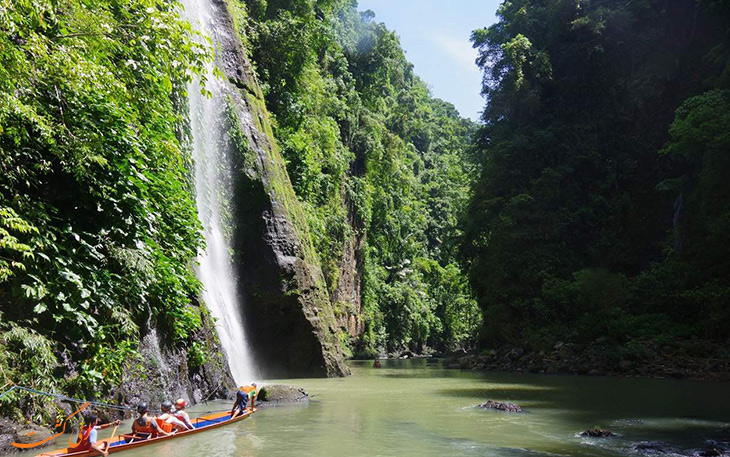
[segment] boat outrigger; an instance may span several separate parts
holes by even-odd
[[[216,428],[246,419],[258,409],[254,408],[252,409],[247,409],[239,416],[231,418],[231,412],[225,412],[202,416],[194,419],[193,423],[194,429],[190,430],[180,431],[174,434],[166,436],[160,436],[153,438],[144,439],[132,434],[123,434],[110,437],[110,438],[98,441],[99,444],[108,443],[107,452],[113,453],[161,442]],[[83,457],[100,456],[99,452],[93,449],[74,452],[72,448],[62,448],[56,450],[39,454],[35,457]]]

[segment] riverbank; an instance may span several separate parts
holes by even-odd
[[[454,353],[447,355],[447,368],[456,369],[519,372],[543,374],[564,374],[602,376],[684,379],[726,382],[730,382],[730,358],[692,356],[672,348],[653,343],[608,347],[599,343],[584,346],[568,343],[557,343],[551,350],[535,352],[519,347],[507,347],[480,353]]]

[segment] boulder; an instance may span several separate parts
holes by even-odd
[[[3,418],[0,422],[0,455],[4,455],[21,451],[10,443],[17,443],[26,444],[38,442],[46,439],[52,436],[53,432],[49,429],[32,424],[19,424]],[[55,440],[50,440],[49,442],[37,447],[38,449],[50,445],[55,444]]]
[[[653,442],[642,442],[634,445],[632,447],[635,452],[645,455],[654,455],[673,454],[677,454],[676,450],[669,446],[663,443]]]
[[[521,407],[515,404],[507,402],[499,402],[488,400],[487,402],[479,405],[480,408],[487,409],[492,409],[507,412],[523,412]]]
[[[259,395],[257,397],[257,404],[262,405],[278,403],[286,403],[305,402],[309,400],[309,397],[307,393],[304,389],[297,387],[285,385],[269,385],[261,387]]]
[[[586,437],[597,437],[601,438],[610,437],[615,437],[616,434],[606,429],[602,429],[598,427],[594,427],[583,432],[579,435]]]

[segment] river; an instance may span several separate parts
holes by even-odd
[[[687,455],[708,448],[710,438],[730,438],[730,384],[678,380],[561,376],[448,370],[437,360],[418,359],[414,360],[385,360],[381,369],[372,368],[372,362],[350,362],[353,376],[337,379],[306,379],[265,381],[260,384],[280,383],[302,387],[312,396],[308,403],[261,408],[254,416],[239,423],[182,439],[124,452],[126,457],[157,456],[254,457],[277,456],[568,456],[637,456],[634,445],[644,442],[661,442],[678,453],[662,455]],[[474,407],[489,399],[514,402],[525,409],[525,413],[507,413]],[[609,428],[620,436],[608,439],[581,438],[577,433],[593,426]],[[229,402],[212,402],[192,408],[191,413],[222,409],[229,406]]]

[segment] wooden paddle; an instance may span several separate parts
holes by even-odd
[[[108,451],[114,441],[114,436],[118,428],[119,424],[117,424],[113,430],[110,438],[108,442],[108,445],[106,450]]]

